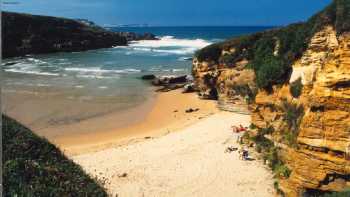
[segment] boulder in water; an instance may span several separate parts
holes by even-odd
[[[155,75],[151,74],[149,75],[144,75],[140,78],[143,80],[153,80],[157,77]]]

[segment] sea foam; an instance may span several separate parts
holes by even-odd
[[[195,51],[211,44],[213,44],[211,42],[201,39],[179,39],[175,38],[172,36],[159,37],[161,38],[158,40],[148,40],[136,41],[132,41],[127,48],[138,51],[150,52],[159,53],[164,53],[181,55],[190,54],[194,53]]]

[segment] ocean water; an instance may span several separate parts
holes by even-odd
[[[142,102],[147,98],[147,94],[150,90],[150,85],[139,78],[145,74],[168,75],[175,75],[190,74],[191,68],[191,61],[187,59],[192,57],[195,51],[213,43],[244,34],[265,30],[272,27],[141,27],[127,28],[112,28],[111,31],[127,31],[140,33],[149,32],[157,35],[160,40],[152,41],[140,41],[132,42],[127,46],[118,46],[110,48],[80,52],[66,53],[58,53],[43,55],[29,55],[25,57],[7,59],[3,60],[3,92],[17,92],[26,91],[34,94],[52,90],[65,90],[66,97],[70,99],[76,99],[89,98],[95,102],[104,101],[120,102],[121,107],[126,107],[134,106]]]

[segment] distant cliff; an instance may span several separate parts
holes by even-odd
[[[28,54],[35,54],[57,52],[68,52],[79,51],[102,48],[106,48],[119,45],[127,45],[127,40],[125,37],[96,26],[92,26],[76,20],[62,18],[24,14],[6,12],[2,12],[2,27],[3,51],[2,49],[3,58],[18,56],[22,56]]]
[[[224,109],[251,114],[252,118],[251,133],[246,136],[246,140],[255,142],[255,146],[280,180],[274,185],[287,196],[299,196],[303,193],[318,195],[328,191],[340,191],[350,186],[350,53],[350,0],[334,0],[328,7],[304,23],[294,24],[285,27],[236,38],[209,46],[197,52],[194,59],[192,72],[199,92],[203,98],[218,99],[219,106]]]

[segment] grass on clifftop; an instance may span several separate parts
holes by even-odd
[[[4,196],[33,196],[37,197],[62,196],[94,196],[103,197],[107,195],[103,187],[100,186],[99,183],[84,172],[81,167],[66,158],[60,150],[46,140],[35,135],[28,129],[24,127],[17,122],[5,116],[2,117],[3,129],[3,180]]]
[[[350,30],[350,0],[334,0],[331,4],[322,11],[310,18],[307,22],[303,23],[294,24],[284,27],[231,39],[223,42],[214,44],[206,47],[201,50],[196,52],[195,57],[200,61],[214,61],[220,64],[224,64],[228,67],[230,67],[240,60],[246,59],[250,62],[247,67],[254,70],[256,75],[256,83],[259,88],[270,90],[272,85],[281,84],[288,82],[290,77],[291,70],[291,66],[296,60],[300,58],[305,51],[310,40],[313,35],[327,25],[332,25],[336,30],[338,35],[342,33]],[[222,55],[222,50],[231,51],[234,47],[234,52]]]

